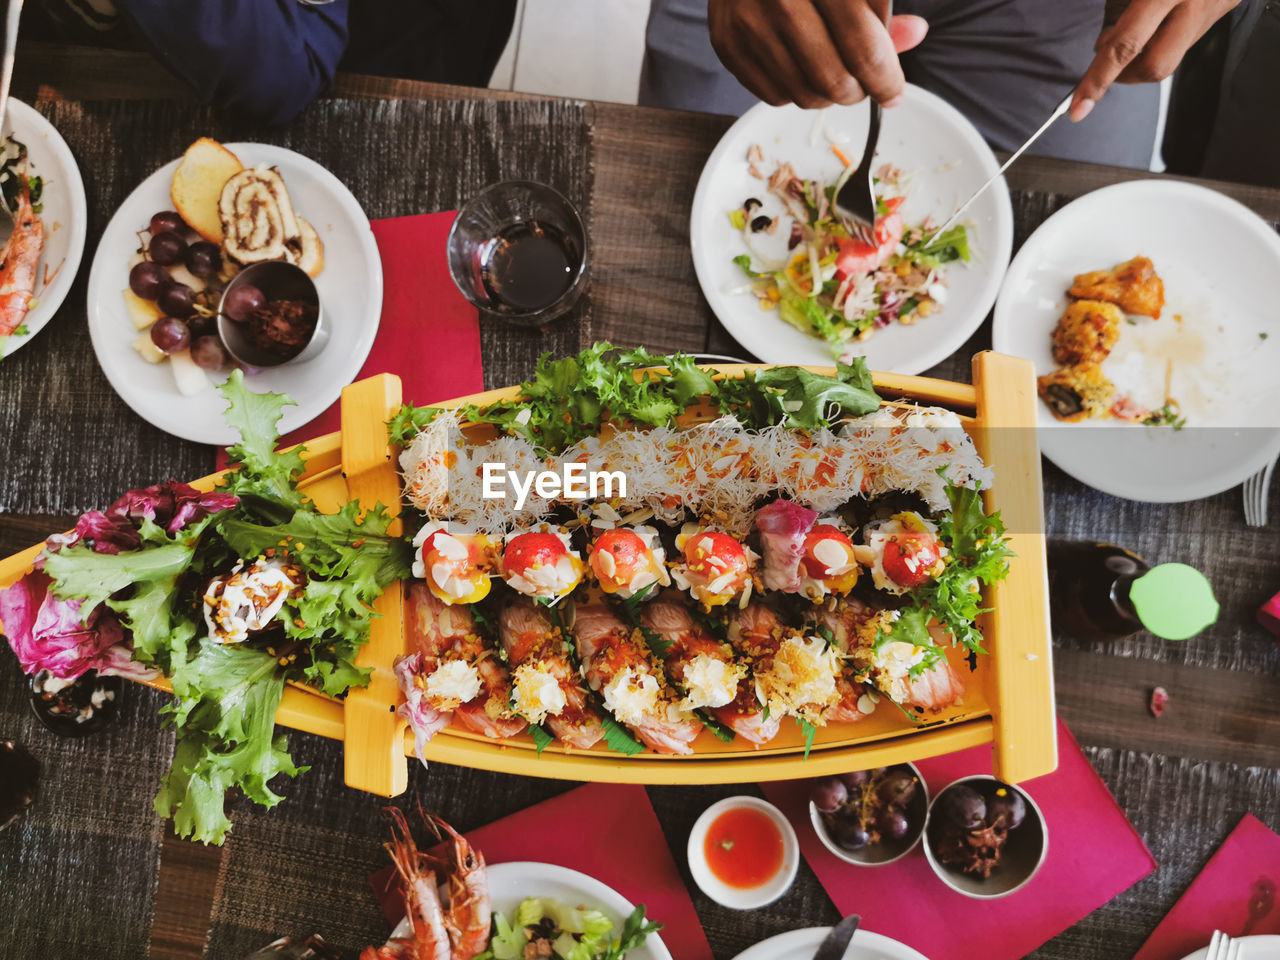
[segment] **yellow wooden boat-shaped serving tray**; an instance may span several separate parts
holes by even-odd
[[[704,731],[691,756],[619,755],[602,744],[582,752],[555,743],[539,754],[530,736],[497,742],[456,726],[445,729],[426,747],[427,760],[526,775],[578,780],[670,784],[753,782],[814,776],[918,759],[990,743],[995,774],[1013,783],[1051,772],[1057,765],[1040,462],[1035,433],[1037,396],[1031,363],[986,351],[973,358],[974,386],[918,377],[875,374],[875,385],[886,401],[939,405],[957,412],[997,481],[984,495],[988,511],[1001,510],[1014,553],[1008,577],[985,591],[981,627],[987,652],[972,672],[957,651],[952,662],[967,684],[964,702],[916,724],[885,699],[873,715],[856,724],[834,724],[819,730],[807,759],[800,728],[786,724],[777,739],[758,750],[740,738],[728,744]],[[344,741],[346,782],[351,786],[388,797],[404,791],[414,738],[394,712],[401,699],[391,665],[405,651],[402,583],[393,583],[378,601],[369,639],[357,662],[373,668],[370,684],[338,700],[291,684],[275,717],[279,724]],[[401,405],[400,379],[384,374],[347,386],[342,397],[342,430],[307,443],[302,488],[321,510],[335,510],[350,499],[400,510],[400,483],[394,450],[387,444],[385,422]],[[8,585],[30,569],[41,544],[0,562],[0,585]],[[518,386],[446,402],[440,406],[483,405],[514,396]],[[715,366],[723,375],[735,378],[755,366]],[[194,481],[197,488],[210,489],[220,474]],[[164,679],[152,684],[168,690]]]

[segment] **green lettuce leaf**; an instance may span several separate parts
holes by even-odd
[[[173,818],[176,834],[202,842],[220,844],[231,825],[224,808],[226,792],[236,786],[257,803],[271,808],[281,799],[268,784],[278,774],[294,776],[306,768],[296,767],[287,751],[286,736],[275,733],[275,714],[284,692],[284,673],[272,655],[240,645],[221,645],[206,639],[201,642],[193,658],[176,664],[171,679],[176,700],[162,710],[179,733],[172,765],[153,804],[160,815]]]
[[[307,500],[295,486],[304,469],[301,448],[285,451],[276,450],[277,426],[285,405],[293,405],[294,401],[281,394],[253,392],[244,385],[242,370],[236,369],[219,389],[229,404],[225,414],[226,420],[240,435],[240,442],[228,447],[228,457],[233,468],[219,488],[238,494],[253,493],[297,508]]]

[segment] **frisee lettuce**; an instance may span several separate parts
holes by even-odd
[[[135,658],[158,667],[170,676],[176,700],[162,711],[177,733],[174,759],[154,804],[159,814],[173,817],[177,833],[208,843],[222,843],[230,823],[223,810],[226,792],[236,787],[255,802],[271,807],[281,799],[268,784],[275,776],[300,773],[273,721],[287,680],[303,681],[334,697],[368,681],[368,670],[354,664],[359,649],[367,640],[374,602],[389,582],[410,576],[413,549],[403,539],[386,534],[392,518],[379,504],[364,512],[354,501],[332,514],[321,514],[296,486],[305,466],[300,449],[276,450],[277,427],[287,396],[250,392],[237,370],[220,389],[229,402],[227,417],[242,439],[228,450],[235,467],[218,486],[238,496],[234,506],[203,517],[171,533],[144,516],[138,526],[138,548],[98,554],[84,541],[46,555],[46,568],[58,597],[83,599],[84,614],[105,603],[131,633]],[[301,568],[307,580],[302,595],[285,603],[270,639],[223,646],[207,638],[201,596],[211,577],[227,573],[237,561],[282,554]]]
[[[750,370],[744,378],[719,378],[685,354],[654,355],[641,348],[621,352],[602,341],[575,356],[554,360],[547,353],[538,362],[534,377],[523,384],[517,397],[485,406],[466,405],[460,413],[471,422],[492,424],[506,433],[526,440],[545,453],[555,455],[580,440],[597,434],[605,421],[642,426],[669,426],[692,404],[703,401],[758,427],[778,423],[809,430],[830,426],[841,417],[863,415],[878,409],[880,402],[863,359],[856,357],[851,365],[839,364],[835,378],[792,367]],[[437,409],[405,406],[388,422],[392,442],[406,443],[435,417]]]

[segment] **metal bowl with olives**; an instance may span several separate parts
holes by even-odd
[[[894,862],[907,854],[918,844],[923,833],[929,802],[927,786],[916,767],[909,762],[820,778],[811,783],[809,808],[811,823],[821,842],[836,856],[848,863],[863,866],[876,866]]]

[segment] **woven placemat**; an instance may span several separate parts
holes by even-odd
[[[582,209],[589,225],[593,170],[590,153],[591,131],[583,104],[563,102],[319,100],[284,128],[265,128],[229,121],[205,110],[174,102],[56,102],[40,106],[68,142],[84,175],[89,215],[85,256],[75,284],[49,327],[0,366],[0,435],[25,456],[9,458],[0,479],[0,512],[70,514],[107,505],[126,489],[173,478],[190,480],[214,469],[213,448],[173,438],[139,418],[113,391],[94,356],[87,327],[85,298],[88,273],[98,241],[111,215],[139,182],[201,135],[228,141],[260,141],[287,147],[317,160],[347,185],[371,219],[453,209],[487,184],[506,179],[535,179],[556,187]],[[540,352],[575,353],[590,305],[589,290],[572,313],[544,330],[519,329],[499,321],[483,320],[481,331],[486,386],[512,384],[528,377]]]
[[[127,684],[117,721],[100,733],[72,740],[48,732],[36,719],[29,704],[24,677],[6,645],[0,642],[0,739],[11,739],[29,749],[43,766],[37,801],[17,824],[0,832],[0,959],[9,960],[32,957],[91,957],[103,960],[135,960],[147,954],[163,824],[152,812],[151,801],[172,755],[173,734],[160,728],[161,695],[135,684]]]

